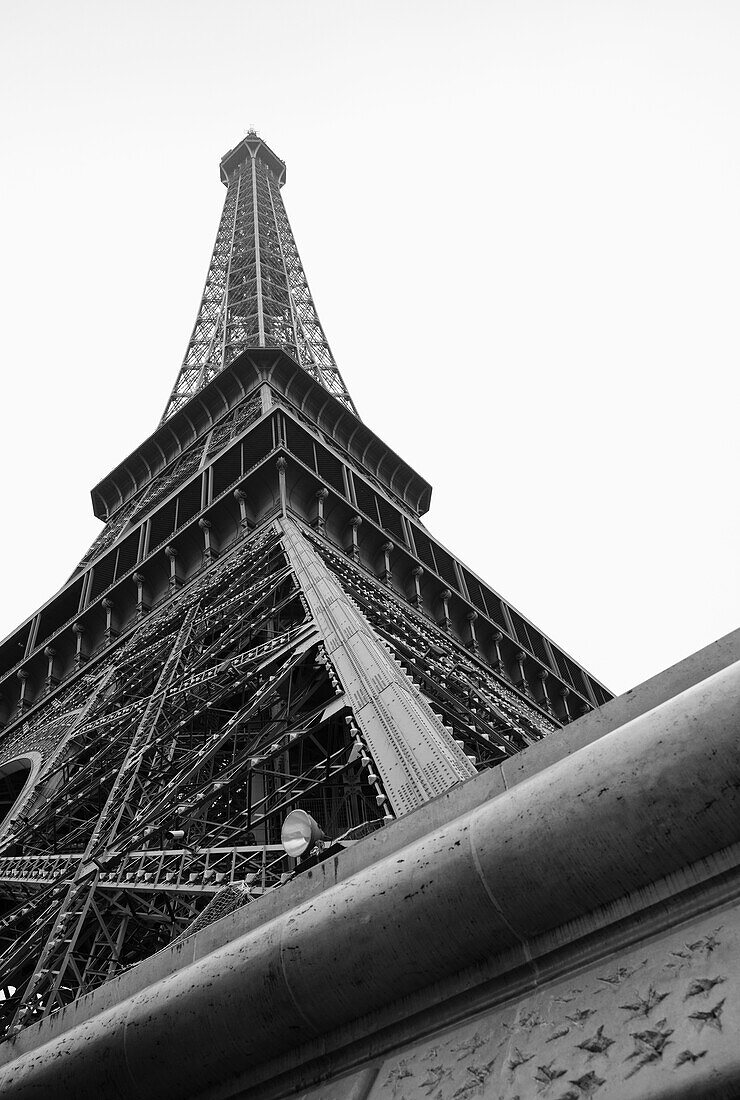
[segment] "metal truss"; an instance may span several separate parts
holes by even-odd
[[[243,144],[245,155],[228,176],[226,197],[197,318],[180,371],[163,416],[162,423],[245,349],[274,346],[285,350],[323,386],[356,414],[355,408],[341,376],[317,314],[281,195],[282,179],[274,173],[275,158],[257,136],[250,134]]]
[[[0,1007],[5,1027],[19,1027],[70,1002],[182,933],[223,886],[239,882],[250,900],[279,885],[295,868],[279,844],[281,821],[296,804],[308,809],[330,836],[375,827],[391,817],[354,743],[344,696],[281,545],[279,531],[273,525],[243,544],[142,621],[132,637],[85,672],[82,683],[34,720],[38,726],[51,722],[61,738],[21,812],[16,814],[0,846],[0,892],[6,910],[0,919],[0,978],[6,997]]]
[[[297,521],[284,517],[247,536],[202,575],[163,602],[33,719],[35,728],[52,728],[58,740],[29,795],[0,842],[0,980],[6,997],[0,1004],[2,1024],[8,1032],[59,1009],[230,905],[251,903],[286,880],[296,869],[278,842],[283,818],[297,804],[311,813],[330,837],[359,836],[426,800],[428,781],[448,786],[504,759],[556,727],[442,630]],[[402,695],[405,718],[401,747],[377,736],[366,686],[384,677]],[[345,625],[330,631],[322,611],[317,586]],[[345,671],[362,650],[360,677]],[[413,733],[421,720],[427,733],[414,749]]]
[[[307,531],[306,535],[341,582],[343,588],[443,720],[450,734],[478,770],[497,764],[561,727],[545,717],[542,712],[506,686],[504,681],[442,629],[390,592],[387,587],[342,556],[327,542]]]

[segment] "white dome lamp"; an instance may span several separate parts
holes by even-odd
[[[319,851],[323,848],[326,837],[323,831],[313,817],[305,811],[300,809],[296,809],[290,812],[283,823],[281,834],[281,843],[287,855],[296,859],[317,849]]]

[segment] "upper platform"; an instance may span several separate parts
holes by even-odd
[[[286,179],[286,165],[260,137],[251,129],[242,141],[223,156],[220,165],[220,175],[222,181],[226,186],[233,171],[243,163],[248,161],[254,156],[260,163],[264,164],[276,178],[279,186],[282,187]]]

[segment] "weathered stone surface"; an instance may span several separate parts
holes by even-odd
[[[636,948],[604,960],[502,1007],[404,1048],[382,1063],[369,1100],[468,1100],[480,1096],[512,1100],[542,1096],[550,1100],[577,1100],[592,1096],[600,1100],[645,1100],[662,1097],[735,1095],[740,1059],[738,1032],[740,1024],[740,907],[735,904],[667,935],[655,937]],[[317,1089],[311,1100],[324,1095]]]

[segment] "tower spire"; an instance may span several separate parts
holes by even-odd
[[[284,350],[356,415],[356,409],[344,383],[319,320],[281,196],[287,166],[253,130],[249,131],[243,140],[222,158],[219,171],[227,193],[198,313],[181,368],[162,418],[162,423],[246,349],[273,347]]]

